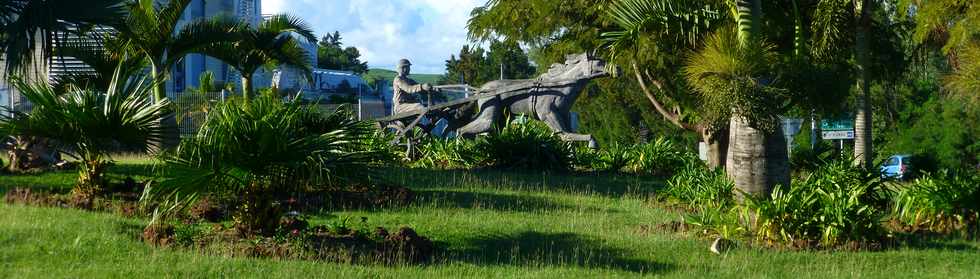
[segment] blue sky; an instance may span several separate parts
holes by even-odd
[[[445,61],[452,54],[456,54],[463,45],[468,43],[466,36],[466,23],[473,8],[483,5],[486,0],[262,0],[262,10],[263,14],[278,13],[287,13],[302,17],[320,37],[327,32],[340,31],[345,46],[356,46],[361,52],[363,61],[367,61],[372,68],[393,69],[396,62],[403,57],[412,60],[414,73],[443,73]]]

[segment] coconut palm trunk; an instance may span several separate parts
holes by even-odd
[[[872,165],[873,156],[872,137],[872,108],[870,102],[870,76],[869,69],[870,65],[869,52],[870,20],[871,0],[854,0],[855,13],[857,14],[855,54],[858,62],[857,72],[858,72],[857,86],[861,94],[857,99],[857,111],[855,119],[855,144],[854,148],[855,164],[869,169]]]

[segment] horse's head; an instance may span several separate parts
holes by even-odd
[[[606,68],[606,62],[600,59],[593,57],[587,53],[583,53],[566,56],[566,61],[562,64],[552,64],[546,76],[555,79],[589,79],[610,75]]]

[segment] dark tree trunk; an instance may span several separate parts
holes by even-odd
[[[708,165],[712,168],[724,168],[726,164],[726,159],[728,154],[729,144],[729,129],[725,129],[714,132],[702,132],[701,135],[703,141],[705,141],[708,146]]]

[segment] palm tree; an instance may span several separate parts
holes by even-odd
[[[104,173],[112,163],[111,152],[122,151],[150,151],[156,148],[153,144],[163,135],[159,120],[168,102],[155,103],[150,99],[152,89],[156,82],[140,77],[128,77],[120,68],[115,71],[108,89],[104,92],[92,89],[72,86],[65,92],[56,91],[53,87],[45,82],[29,83],[17,78],[13,79],[13,84],[33,105],[32,111],[25,114],[20,113],[0,121],[0,129],[10,134],[38,136],[55,141],[59,151],[80,160],[82,166],[78,182],[71,192],[77,196],[89,198],[103,190],[106,183]]]
[[[189,53],[201,53],[204,46],[221,41],[229,41],[233,39],[232,30],[237,26],[237,22],[227,17],[217,17],[210,19],[198,19],[181,26],[178,32],[178,24],[185,10],[192,0],[170,0],[164,5],[157,5],[155,0],[138,0],[130,5],[130,11],[125,23],[119,30],[120,36],[126,39],[133,53],[146,58],[150,64],[151,75],[158,80],[163,80],[171,67]],[[158,83],[154,89],[154,97],[158,102],[167,99],[164,83]]]
[[[730,114],[729,126],[730,132],[726,169],[741,194],[767,195],[776,184],[789,185],[789,174],[787,152],[778,117],[786,96],[785,90],[774,88],[771,80],[775,72],[776,56],[773,46],[765,42],[761,29],[761,0],[734,0],[731,7],[735,28],[723,28],[707,39],[703,49],[688,57],[684,75],[689,84],[706,99],[705,103],[714,114]]]
[[[843,48],[851,48],[856,62],[855,68],[857,76],[856,86],[860,93],[857,99],[857,104],[855,120],[855,164],[868,168],[872,166],[873,162],[872,129],[872,112],[870,90],[871,75],[870,42],[872,23],[872,13],[878,4],[876,0],[820,0],[814,13],[813,28],[816,55],[833,55],[841,53]]]
[[[723,166],[725,153],[727,146],[727,123],[707,117],[698,111],[701,105],[695,98],[684,96],[685,92],[678,92],[672,84],[679,83],[672,78],[681,65],[660,66],[665,69],[647,69],[639,64],[663,64],[661,63],[642,63],[643,56],[659,57],[658,53],[677,53],[695,50],[701,38],[725,20],[724,5],[721,1],[697,1],[691,0],[679,1],[657,0],[619,0],[612,2],[606,14],[620,30],[603,33],[602,38],[605,49],[613,61],[630,66],[634,76],[642,91],[658,113],[675,126],[698,133],[704,142],[710,144],[709,163],[712,167]],[[661,96],[650,90],[652,86]]]
[[[182,142],[175,152],[164,157],[163,177],[168,177],[152,190],[155,197],[167,197],[172,195],[191,196],[202,193],[223,193],[239,197],[242,203],[234,215],[236,226],[245,234],[269,234],[274,233],[283,210],[273,204],[280,198],[297,190],[330,187],[336,183],[364,176],[380,153],[368,150],[365,139],[371,136],[373,130],[367,123],[354,120],[350,113],[342,110],[326,115],[314,106],[285,101],[275,96],[260,96],[245,106],[243,99],[234,99],[214,107],[196,136]]]
[[[5,74],[11,74],[18,73],[23,74],[32,73],[29,78],[36,79],[36,74],[43,66],[44,60],[53,48],[62,37],[55,35],[60,32],[78,32],[88,26],[97,25],[119,26],[126,13],[125,4],[126,0],[88,0],[84,1],[70,0],[0,0],[0,53],[4,53],[5,65]]]
[[[258,69],[266,65],[276,64],[300,68],[308,76],[312,75],[312,64],[310,55],[300,44],[294,34],[299,35],[300,39],[312,43],[317,40],[309,27],[299,19],[288,15],[275,15],[263,21],[257,27],[242,23],[234,32],[236,39],[232,41],[219,42],[211,44],[204,48],[204,52],[228,64],[237,70],[242,75],[242,92],[247,104],[254,93],[253,76]]]
[[[723,141],[718,138],[726,135],[712,134],[723,129],[728,132],[725,166],[740,191],[751,194],[765,194],[776,184],[788,184],[788,171],[785,142],[776,120],[785,92],[770,85],[776,60],[773,46],[764,42],[761,33],[761,0],[726,0],[727,7],[719,1],[693,1],[620,0],[610,8],[613,20],[623,30],[604,33],[606,44],[614,59],[640,51],[643,42],[653,42],[658,45],[647,49],[664,49],[668,42],[681,40],[689,45],[679,51],[693,51],[705,33],[718,30],[703,42],[703,48],[686,59],[683,71],[685,80],[699,95],[700,99],[690,106],[697,116],[685,119],[678,109],[671,110],[646,89],[649,82],[662,92],[669,88],[647,71],[636,66],[636,61],[630,61],[638,82],[657,110],[675,125],[699,132],[708,143]],[[733,27],[715,28],[728,19]],[[732,10],[730,18],[714,11]],[[720,119],[726,120],[727,124],[716,123]]]

